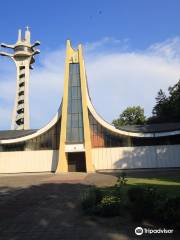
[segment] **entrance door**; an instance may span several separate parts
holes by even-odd
[[[68,153],[68,171],[71,172],[86,172],[86,165],[85,156],[85,152],[70,152],[72,153]]]

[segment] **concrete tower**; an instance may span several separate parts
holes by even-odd
[[[38,41],[31,45],[30,38],[30,32],[28,27],[26,27],[25,36],[25,38],[22,38],[21,32],[21,28],[18,32],[18,39],[16,43],[12,45],[1,43],[1,47],[8,48],[13,50],[13,52],[0,52],[1,57],[2,56],[7,56],[14,60],[16,67],[17,73],[16,94],[14,107],[12,119],[12,124],[11,129],[14,130],[18,130],[29,129],[29,75],[30,69],[33,69],[32,65],[35,61],[34,56],[35,54],[39,54],[41,52],[38,50],[34,48],[39,45],[40,45],[40,42]]]
[[[77,153],[84,153],[80,156],[78,158],[82,160],[80,164],[83,169],[88,172],[93,172],[94,168],[92,160],[92,151],[91,140],[90,123],[88,113],[88,99],[89,99],[87,83],[84,61],[83,56],[82,47],[83,46],[79,45],[77,50],[73,49],[69,40],[67,41],[66,56],[65,74],[64,85],[64,92],[62,104],[61,128],[60,137],[59,156],[59,160],[56,172],[68,172],[68,162],[75,160],[77,162],[74,158],[77,157]]]

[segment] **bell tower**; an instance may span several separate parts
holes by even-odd
[[[40,45],[40,41],[37,41],[33,44],[31,44],[30,37],[30,32],[29,27],[26,27],[25,36],[23,39],[21,29],[19,29],[18,34],[18,39],[16,43],[12,45],[1,43],[1,47],[10,49],[12,51],[10,52],[0,52],[0,55],[9,57],[14,60],[16,67],[17,76],[16,79],[16,94],[14,108],[13,112],[11,129],[14,130],[20,130],[29,129],[30,125],[29,114],[29,81],[30,69],[33,69],[32,64],[35,62],[34,55],[40,53],[40,51],[35,48],[36,46]]]

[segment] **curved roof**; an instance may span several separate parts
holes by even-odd
[[[6,144],[22,142],[28,140],[29,140],[35,137],[39,136],[47,131],[56,124],[59,119],[61,115],[61,108],[62,104],[61,104],[58,110],[58,111],[54,117],[47,125],[40,129],[36,130],[14,130],[4,131],[0,131],[0,144]]]
[[[174,131],[180,130],[180,122],[177,122],[173,123],[162,123],[158,124],[140,125],[133,125],[121,126],[121,128],[120,130],[128,132],[137,133],[156,133]],[[40,129],[32,129],[28,130],[6,130],[0,131],[0,140],[18,139],[19,138],[28,136],[31,137],[31,135],[35,133],[39,132]]]
[[[131,125],[121,126],[121,130],[123,130],[131,132],[138,132],[149,133],[153,133],[175,131],[180,130],[180,122],[174,122],[172,123],[163,123],[155,124],[139,125]]]
[[[32,129],[30,130],[8,130],[0,131],[0,140],[11,139],[15,139],[21,137],[27,136],[32,134],[38,131],[37,129]]]
[[[134,137],[159,137],[175,135],[180,134],[180,123],[170,123],[158,124],[144,125],[136,126],[138,125],[130,126],[123,126],[119,129],[115,128],[115,127],[104,120],[96,111],[93,105],[92,106],[91,98],[90,100],[88,89],[87,91],[87,97],[88,107],[90,111],[93,116],[102,126],[106,128],[110,131],[117,134],[129,136]]]

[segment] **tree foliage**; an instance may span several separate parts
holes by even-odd
[[[129,107],[124,110],[120,115],[118,119],[113,120],[112,124],[117,128],[124,125],[140,125],[145,123],[146,119],[144,113],[144,109],[139,106],[132,106],[134,107]]]
[[[154,123],[171,122],[175,122],[180,121],[180,81],[179,79],[178,83],[173,86],[168,88],[168,97],[160,88],[160,90],[157,95],[156,100],[156,104],[154,107],[152,112],[153,116],[148,119],[148,123]]]
[[[135,106],[126,108],[120,115],[118,119],[113,120],[112,124],[117,128],[120,128],[121,126],[128,125],[139,125],[147,123],[148,124],[155,123],[176,122],[180,122],[180,80],[173,86],[168,88],[168,94],[166,95],[164,91],[161,89],[158,91],[156,99],[156,103],[154,107],[152,112],[152,116],[147,119],[146,118],[144,114],[144,109],[139,106]]]

